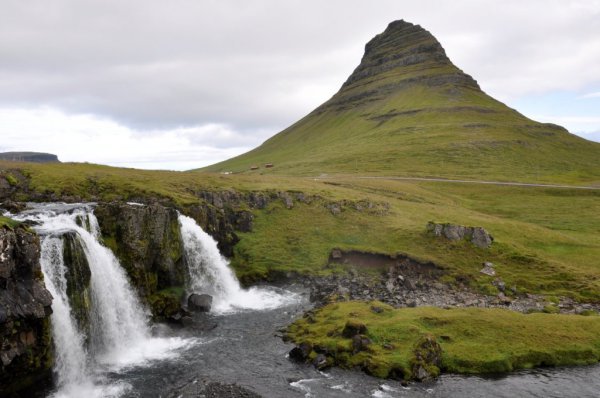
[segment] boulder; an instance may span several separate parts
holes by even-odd
[[[471,243],[478,247],[483,248],[489,248],[493,242],[493,238],[484,228],[480,227],[473,227],[471,238]]]
[[[327,357],[323,354],[318,354],[313,361],[313,365],[316,369],[321,370],[326,368],[329,366],[329,362],[327,361]]]
[[[299,362],[306,362],[313,349],[311,344],[307,342],[304,342],[299,345],[293,348],[289,353],[289,358],[294,361]]]
[[[483,263],[483,267],[480,271],[480,273],[490,276],[495,276],[496,274],[493,263],[489,262],[485,262]]]
[[[188,298],[187,304],[188,306],[188,310],[196,312],[209,312],[211,308],[213,297],[207,294],[200,294],[192,293]]]

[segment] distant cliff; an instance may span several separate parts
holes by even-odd
[[[0,160],[13,161],[24,162],[47,163],[51,163],[60,162],[57,155],[48,153],[32,152],[0,152]]]

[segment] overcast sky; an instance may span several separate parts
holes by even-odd
[[[151,0],[0,0],[0,151],[27,150],[56,153],[62,161],[85,161],[120,166],[184,170],[207,165],[250,150],[292,123],[332,96],[360,61],[366,42],[397,18],[422,25],[437,37],[453,62],[476,79],[484,91],[534,119],[557,123],[588,139],[600,141],[600,0],[573,1],[561,0],[495,0],[411,1],[293,0],[279,1],[177,0],[165,1]]]

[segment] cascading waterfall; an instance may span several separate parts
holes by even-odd
[[[52,306],[53,311],[52,318],[52,327],[56,350],[55,349],[57,382],[58,388],[63,388],[70,383],[83,384],[88,380],[87,367],[87,354],[83,344],[84,337],[79,332],[75,321],[72,316],[71,308],[66,292],[67,286],[66,273],[68,272],[63,259],[63,240],[59,237],[49,235],[42,241],[40,262],[46,286],[54,298]]]
[[[254,310],[269,309],[275,308],[296,302],[298,298],[296,294],[272,288],[257,288],[243,289],[228,264],[227,260],[221,255],[216,242],[213,238],[201,229],[194,219],[180,214],[179,220],[189,275],[188,288],[191,292],[209,294],[213,296],[213,311],[223,313],[246,309]]]
[[[178,338],[162,338],[152,337],[147,322],[148,315],[129,284],[128,278],[113,253],[99,242],[100,233],[97,220],[89,208],[76,208],[69,213],[57,213],[55,208],[51,206],[47,209],[38,209],[15,218],[34,220],[40,223],[36,228],[42,237],[41,265],[48,288],[54,297],[53,312],[51,319],[56,353],[55,370],[58,390],[55,395],[59,397],[100,397],[121,395],[129,387],[122,383],[110,383],[103,379],[102,373],[107,370],[115,372],[130,366],[147,364],[150,360],[171,358],[176,355],[176,350],[194,342]],[[90,329],[87,346],[82,332],[78,330],[67,294],[67,275],[69,271],[64,261],[61,235],[67,232],[75,232],[81,244],[90,269],[90,290],[91,294]],[[78,225],[78,221],[90,230]]]
[[[94,214],[87,215],[90,221],[91,233],[79,227],[78,235],[83,243],[84,251],[92,273],[91,284],[92,300],[94,307],[91,314],[92,326],[91,342],[90,346],[95,358],[112,362],[118,361],[124,351],[149,337],[149,331],[147,325],[147,315],[129,284],[125,273],[111,250],[100,244],[97,238],[99,235],[98,224]]]

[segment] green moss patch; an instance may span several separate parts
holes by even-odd
[[[148,302],[152,313],[155,319],[165,319],[173,316],[179,312],[181,307],[181,303],[184,297],[185,291],[183,287],[171,287],[159,291],[148,298]]]
[[[305,342],[311,345],[316,352],[326,353],[336,365],[347,368],[360,368],[378,377],[391,377],[407,379],[417,379],[420,365],[433,377],[440,371],[454,373],[475,374],[509,372],[514,370],[542,366],[558,366],[592,364],[600,360],[600,319],[596,317],[537,313],[528,315],[501,309],[456,308],[447,310],[429,307],[395,309],[382,303],[375,303],[384,310],[378,313],[371,310],[373,303],[355,302],[329,304],[290,325],[286,336],[298,344]],[[356,351],[352,349],[352,340],[346,332],[348,324],[365,326],[366,330],[361,329],[370,342],[367,350]],[[436,365],[435,354],[438,344],[441,350],[441,361]]]

